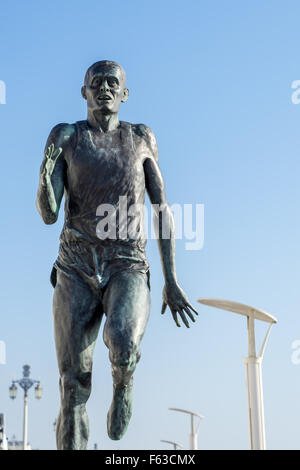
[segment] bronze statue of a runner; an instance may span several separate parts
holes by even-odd
[[[179,326],[178,314],[188,328],[187,317],[195,321],[192,311],[196,313],[178,283],[175,270],[174,235],[173,217],[166,199],[163,179],[159,168],[156,139],[150,128],[144,125],[119,121],[118,114],[120,104],[128,99],[125,71],[119,64],[111,61],[98,61],[86,71],[82,95],[87,102],[88,119],[70,124],[58,124],[52,130],[46,143],[44,159],[41,166],[37,202],[38,210],[45,224],[54,224],[57,219],[62,198],[65,194],[65,220],[60,239],[59,253],[51,273],[51,281],[54,288],[53,310],[56,348],[60,377],[61,406],[56,427],[58,449],[86,449],[89,429],[85,405],[90,396],[93,352],[102,318],[105,314],[103,337],[109,352],[113,381],[113,398],[107,417],[107,428],[110,439],[121,439],[125,433],[132,413],[132,390],[133,374],[140,357],[140,344],[144,334],[150,312],[150,274],[145,252],[146,239],[143,234],[143,207],[146,189],[155,212],[158,242],[165,283],[163,294],[162,314],[169,305],[175,322]],[[111,207],[115,209],[110,219],[106,217]],[[128,219],[135,229],[128,233]],[[115,221],[115,227],[108,229],[109,221]]]

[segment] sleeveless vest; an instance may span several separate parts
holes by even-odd
[[[135,148],[131,124],[124,122],[120,122],[120,126],[115,130],[104,134],[99,130],[91,128],[87,121],[80,121],[75,123],[76,133],[77,134],[75,148],[72,153],[66,155],[67,171],[66,177],[67,185],[65,196],[65,221],[61,236],[61,243],[68,243],[80,239],[84,239],[92,243],[112,246],[125,245],[136,247],[141,251],[145,250],[146,240],[143,229],[144,218],[145,182],[143,164],[143,156],[139,156]]]

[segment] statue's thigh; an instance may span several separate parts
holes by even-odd
[[[56,348],[59,368],[61,373],[71,368],[75,372],[90,371],[92,363],[92,354],[99,329],[103,312],[101,300],[94,293],[88,285],[76,273],[68,274],[58,270],[57,277],[57,283],[54,291],[53,304],[53,309],[54,327]]]
[[[151,299],[146,275],[136,271],[123,271],[118,274],[113,276],[109,282],[103,298],[103,306],[106,316],[106,320],[103,333],[104,342],[109,349],[114,349],[114,353],[132,347],[138,348],[146,327],[149,318]]]

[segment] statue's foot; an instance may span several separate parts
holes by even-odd
[[[130,382],[127,386],[122,386],[114,385],[113,398],[110,408],[107,415],[107,428],[108,436],[113,440],[118,440],[122,438],[126,432],[132,413],[132,389],[133,381],[132,378]]]

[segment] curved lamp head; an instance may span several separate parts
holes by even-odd
[[[174,448],[180,447],[183,448],[183,447],[184,446],[179,443],[171,441],[166,440],[162,440],[159,442],[162,442],[170,444],[174,446]]]
[[[209,306],[239,314],[247,317],[248,331],[248,357],[256,357],[255,335],[254,320],[259,320],[270,324],[261,348],[259,353],[258,358],[262,359],[267,340],[270,333],[271,328],[273,324],[277,323],[277,319],[268,313],[256,308],[237,302],[220,299],[216,299],[200,298],[198,302]]]
[[[256,308],[237,302],[220,299],[199,298],[198,302],[209,306],[229,311],[249,317],[255,319],[263,321],[269,323],[277,323],[277,319],[268,313]]]
[[[169,408],[169,410],[171,410],[181,412],[194,416],[198,417],[200,419],[204,419],[204,416],[202,416],[196,413],[186,410],[175,408]]]

